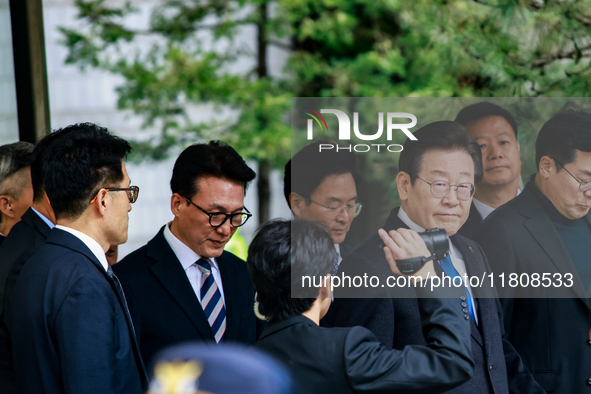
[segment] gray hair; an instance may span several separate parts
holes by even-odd
[[[0,146],[0,195],[6,194],[18,199],[23,188],[17,188],[9,187],[9,185],[3,185],[4,181],[9,177],[22,169],[30,166],[32,159],[32,153],[34,145],[28,142],[15,142],[17,143],[8,144]]]

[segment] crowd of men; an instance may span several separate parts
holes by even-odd
[[[484,101],[461,109],[455,120],[429,123],[413,133],[417,140],[405,140],[394,177],[401,205],[393,208],[382,228],[353,249],[344,241],[362,207],[357,194],[363,183],[352,151],[319,151],[319,142],[304,147],[285,165],[284,192],[294,220],[274,220],[262,226],[251,243],[246,263],[223,248],[234,234],[252,215],[244,204],[245,192],[256,174],[233,148],[218,141],[191,145],[177,157],[170,180],[172,221],[164,224],[151,241],[116,263],[117,246],[127,241],[128,213],[140,195],[123,162],[132,148],[126,141],[91,123],[71,125],[51,133],[36,144],[18,143],[0,147],[0,393],[158,393],[153,371],[165,349],[193,341],[207,345],[202,379],[210,392],[329,393],[382,392],[528,394],[541,393],[578,394],[591,390],[591,263],[591,114],[573,111],[557,114],[544,124],[536,140],[536,173],[522,185],[517,122],[508,110]],[[402,275],[396,261],[423,256],[428,262],[413,275],[414,287],[330,287],[331,277],[341,275],[378,277],[381,283]],[[234,391],[227,386],[240,374],[227,368],[245,355],[236,350],[220,357],[210,356],[232,343],[255,347],[274,358],[255,354],[241,367],[270,377],[252,377],[259,385],[242,384]],[[476,286],[465,279],[492,274],[550,275],[551,286]],[[449,237],[449,255],[435,262],[419,233],[441,227]],[[303,288],[303,273],[327,279],[320,286],[305,290],[304,296],[292,297],[293,287]],[[462,281],[462,286],[420,286],[446,276]],[[163,358],[189,358],[186,346]],[[208,368],[208,356],[217,368]]]

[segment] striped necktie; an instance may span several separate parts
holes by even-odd
[[[201,258],[196,263],[202,274],[202,279],[200,288],[201,304],[204,312],[212,329],[216,342],[218,343],[223,340],[223,338],[226,328],[226,312],[221,293],[216,283],[213,275],[211,271],[211,265],[209,260]]]
[[[451,260],[450,253],[445,259],[440,261],[441,267],[447,276],[448,275],[455,283],[458,283],[455,278],[460,278],[460,280],[463,284],[462,278],[459,273],[455,268]],[[473,301],[467,287],[466,288],[466,294],[467,306],[469,310],[469,314],[476,325],[476,318],[475,320]]]
[[[334,277],[337,274],[339,265],[338,260],[339,262],[339,254],[337,251],[334,262],[334,266],[332,274]]]

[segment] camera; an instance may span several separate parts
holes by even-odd
[[[415,257],[407,259],[397,260],[396,262],[398,267],[402,274],[407,275],[413,274],[422,268],[424,264],[431,260],[443,260],[449,253],[449,238],[445,230],[441,228],[435,229],[427,229],[426,231],[419,234],[424,241],[431,255],[430,257]]]

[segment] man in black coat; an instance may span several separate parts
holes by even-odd
[[[184,150],[175,163],[171,181],[171,210],[175,217],[146,245],[135,251],[113,266],[114,271],[120,278],[126,293],[144,361],[149,364],[157,351],[166,346],[192,340],[214,343],[235,341],[250,344],[257,340],[257,323],[253,312],[254,292],[244,261],[223,249],[238,227],[244,224],[251,215],[244,206],[245,189],[255,174],[233,148],[217,141],[204,144],[195,144]]]
[[[588,210],[591,205],[591,116],[586,113],[569,112],[555,115],[542,127],[536,142],[536,159],[539,169],[518,197],[496,210],[476,231],[475,240],[481,244],[496,275],[505,274],[504,288],[498,283],[504,313],[507,338],[519,352],[526,366],[547,392],[575,394],[589,392],[591,383],[591,306],[589,302],[589,292],[591,288],[591,265],[588,260],[591,253],[591,215]],[[510,275],[521,279],[509,285]]]
[[[516,121],[509,111],[489,102],[480,102],[463,108],[454,120],[464,126],[471,138],[477,142],[481,149],[483,164],[483,178],[478,184],[470,209],[469,216],[458,232],[460,234],[471,239],[477,226],[492,212],[498,207],[514,198],[521,192],[520,185],[521,159],[517,140],[518,126]]]
[[[335,253],[330,235],[317,223],[304,220],[271,222],[263,226],[250,245],[247,263],[255,286],[266,308],[265,312],[270,320],[257,343],[258,347],[281,360],[292,370],[297,386],[297,394],[373,392],[440,393],[469,379],[473,368],[470,353],[469,324],[464,318],[461,303],[462,289],[452,287],[435,289],[432,293],[428,287],[418,289],[429,296],[419,302],[423,319],[422,324],[426,338],[425,346],[410,346],[402,350],[387,350],[370,331],[362,327],[346,328],[319,328],[319,322],[331,303],[330,273]],[[384,232],[384,241],[389,247],[414,246],[403,242],[394,243]],[[434,264],[430,263],[413,276],[424,279]],[[305,275],[321,279],[318,285],[306,286]],[[392,258],[388,263],[392,272],[399,272]],[[421,247],[426,250],[424,242]]]
[[[43,183],[57,221],[56,227],[51,230],[46,244],[27,261],[18,277],[14,291],[10,329],[13,351],[15,383],[18,393],[143,393],[147,388],[147,379],[135,337],[133,326],[119,281],[109,268],[105,254],[111,245],[121,244],[127,240],[128,213],[139,192],[137,187],[131,185],[123,160],[131,148],[127,142],[109,134],[106,129],[88,123],[69,126],[72,131],[56,140],[46,153],[49,158],[43,167]]]
[[[33,192],[33,205],[22,217],[20,222],[15,225],[9,234],[10,240],[7,244],[0,248],[0,392],[9,394],[15,392],[12,359],[12,354],[9,331],[13,293],[17,278],[27,260],[43,246],[51,230],[55,226],[56,218],[43,185],[42,166],[47,157],[43,157],[49,145],[58,138],[75,129],[63,129],[48,135],[38,142],[33,151],[30,169]]]
[[[449,392],[454,394],[493,393],[544,393],[524,367],[518,354],[510,343],[502,339],[503,332],[501,307],[486,279],[489,271],[486,259],[478,244],[456,233],[467,217],[476,182],[482,177],[482,161],[479,147],[467,134],[464,128],[455,122],[444,121],[428,124],[414,133],[417,141],[406,140],[400,156],[399,173],[396,180],[402,205],[392,211],[384,226],[385,231],[406,228],[416,237],[416,233],[432,228],[444,228],[450,237],[450,256],[434,265],[436,271],[450,277],[461,276],[466,287],[464,316],[471,323],[471,346],[475,366],[473,378]],[[409,345],[426,345],[426,339],[421,329],[421,317],[415,289],[407,287],[379,287],[372,288],[335,288],[334,323],[337,327],[360,325],[370,329],[387,348],[401,349]],[[338,277],[359,275],[376,276],[382,281],[389,275],[387,262],[381,250],[381,240],[374,234],[352,252],[339,268]],[[478,278],[484,284],[480,286],[464,278]]]

